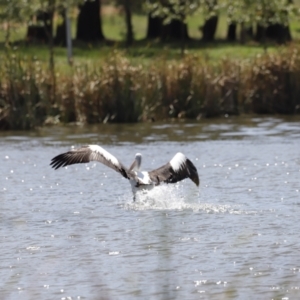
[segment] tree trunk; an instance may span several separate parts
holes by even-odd
[[[251,24],[247,26],[245,30],[246,30],[246,33],[248,37],[252,40],[253,40],[254,36],[253,25]]]
[[[151,14],[148,14],[148,25],[146,39],[153,39],[160,38],[161,36],[163,24],[163,22],[162,18],[158,17],[152,17]]]
[[[66,46],[66,19],[65,10],[64,10],[60,12],[61,17],[63,18],[63,22],[57,26],[56,31],[55,39],[54,40],[56,45]]]
[[[266,38],[269,39],[276,41],[276,42],[281,44],[284,43],[291,41],[291,36],[289,26],[286,26],[282,24],[271,24],[273,25],[269,25],[266,29]]]
[[[236,33],[237,25],[234,21],[232,24],[231,22],[228,26],[227,35],[227,39],[226,37],[227,41],[233,42],[231,41],[236,41]]]
[[[37,12],[36,17],[37,21],[43,24],[28,25],[27,29],[26,40],[30,42],[35,41],[35,42],[39,42],[48,43],[49,41],[49,37],[50,33],[52,36],[52,31],[53,29],[51,23],[52,23],[51,19],[54,17],[48,12]]]
[[[100,13],[101,5],[101,0],[97,0],[93,1],[86,1],[79,7],[80,11],[78,17],[77,28],[77,32],[76,39],[87,42],[95,42],[99,41],[104,40],[104,37],[102,29],[101,16],[101,11]]]
[[[127,31],[126,34],[126,42],[128,46],[132,44],[134,38],[133,35],[132,17],[131,6],[131,0],[125,0],[124,2],[125,18]]]
[[[189,39],[188,32],[187,24],[184,23],[180,20],[174,19],[168,24],[163,26],[162,31],[162,36],[161,36],[163,40],[169,40],[167,39],[176,40],[180,40],[180,41]]]
[[[292,39],[289,26],[289,18],[288,11],[283,10],[279,12],[281,13],[281,18],[280,23],[273,23],[269,22],[268,21],[267,26],[262,26],[259,24],[257,24],[256,40],[265,42],[267,40],[271,40],[281,44],[284,43],[291,41]],[[275,15],[274,11],[265,11],[265,10],[262,12],[270,18],[274,16]],[[286,0],[287,4],[289,4],[293,3],[293,0]]]
[[[256,27],[255,40],[261,42],[263,38],[264,34],[264,27],[259,24],[257,24]]]
[[[270,24],[269,26],[265,27],[262,26],[258,24],[257,27],[256,31],[255,40],[259,41],[260,42],[264,42],[264,38],[269,40],[274,41],[280,44],[288,42],[292,40],[289,25],[285,26],[287,25],[280,24],[276,23],[278,24]]]
[[[209,42],[214,40],[215,35],[217,27],[218,21],[218,17],[217,15],[213,15],[207,19],[201,29],[202,31],[202,40],[206,42]],[[218,0],[205,0],[206,5],[208,6],[208,10],[209,12],[213,12],[215,8],[218,3]]]
[[[6,49],[8,49],[10,44],[10,37],[11,29],[10,22],[9,20],[6,24],[5,35],[5,45]]]
[[[241,44],[245,44],[246,42],[247,34],[247,30],[245,26],[245,23],[243,22],[241,22],[240,37],[240,42]]]
[[[181,54],[182,58],[184,56],[185,46],[185,42],[188,37],[186,37],[187,33],[187,29],[185,25],[186,25],[183,19],[181,21]]]
[[[213,16],[206,20],[206,21],[202,28],[202,40],[206,42],[209,42],[214,40],[215,35],[217,27],[218,20],[218,16]]]

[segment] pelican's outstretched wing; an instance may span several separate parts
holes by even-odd
[[[193,163],[181,153],[177,153],[171,160],[170,162],[159,168],[149,172],[149,176],[151,180],[157,184],[161,182],[171,183],[175,183],[189,177],[198,187],[200,182],[197,170]]]
[[[52,159],[50,165],[55,169],[69,165],[73,164],[82,163],[87,163],[91,161],[98,161],[120,173],[125,178],[129,179],[129,172],[126,167],[122,166],[124,165],[118,161],[118,159],[101,147],[97,145],[88,145],[77,149],[71,150],[65,153],[58,155]]]

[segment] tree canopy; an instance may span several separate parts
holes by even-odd
[[[14,27],[25,23],[30,24],[34,18],[31,17],[44,13],[52,15],[58,14],[67,7],[77,10],[80,4],[84,6],[88,2],[96,2],[117,7],[123,9],[126,17],[127,31],[132,31],[131,19],[132,13],[139,13],[150,14],[154,18],[160,18],[164,24],[170,24],[174,19],[186,24],[188,16],[195,15],[199,15],[199,19],[209,20],[221,14],[226,14],[228,20],[228,24],[242,24],[246,26],[255,24],[263,28],[276,24],[287,26],[291,17],[299,17],[299,7],[295,4],[293,0],[145,0],[141,1],[119,0],[38,0],[0,0],[0,21],[7,32],[7,39],[9,39],[9,34],[12,23]],[[127,34],[127,39],[133,38],[131,32],[129,37]]]

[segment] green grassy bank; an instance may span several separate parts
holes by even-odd
[[[17,55],[8,54],[0,63],[0,129],[28,129],[49,124],[76,122],[83,123],[114,122],[134,122],[152,120],[161,120],[173,118],[187,118],[196,119],[231,114],[255,113],[274,114],[291,114],[298,113],[300,109],[300,54],[297,48],[290,48],[277,52],[240,59],[225,58],[216,60],[210,59],[202,55],[190,54],[181,59],[167,59],[163,56],[151,59],[151,63],[142,62],[115,51],[104,59],[93,60],[93,64],[81,62],[72,68],[56,71],[53,75],[49,71],[46,64],[36,59],[24,59]]]

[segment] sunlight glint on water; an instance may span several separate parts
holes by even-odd
[[[258,299],[300,299],[300,238],[299,233],[300,195],[299,191],[300,165],[300,120],[285,120],[273,118],[255,118],[242,120],[213,120],[201,123],[116,125],[109,125],[96,127],[44,129],[36,132],[3,132],[0,141],[1,172],[0,177],[0,245],[1,261],[0,276],[1,280],[0,293],[3,299],[237,299],[252,299],[253,294]],[[50,158],[75,146],[88,143],[101,145],[121,160],[124,165],[130,166],[136,152],[143,153],[143,169],[148,170],[163,165],[178,151],[184,152],[197,167],[201,181],[199,190],[189,179],[173,185],[161,185],[146,193],[141,193],[134,203],[130,183],[115,172],[97,163],[76,165],[56,171],[49,167]]]

